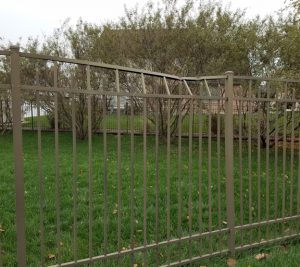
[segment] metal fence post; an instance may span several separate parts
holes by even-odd
[[[19,46],[10,46],[11,54],[11,81],[12,99],[13,129],[13,142],[14,164],[14,170],[16,182],[16,216],[17,238],[17,256],[18,266],[26,267],[26,256],[25,249],[26,251],[25,240],[25,209],[24,186],[24,177],[23,158],[22,137],[21,112],[21,99],[20,76],[20,65]]]
[[[234,228],[235,220],[234,197],[234,188],[233,165],[233,72],[229,71],[225,73],[227,77],[225,81],[225,94],[226,98],[225,109],[225,152],[226,158],[225,156],[226,172],[226,196],[227,224],[229,229],[228,246],[231,255],[233,256],[235,251],[235,232]]]

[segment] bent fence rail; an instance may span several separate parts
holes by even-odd
[[[192,77],[182,77],[136,69],[86,61],[23,53],[13,46],[10,51],[0,51],[0,55],[10,58],[10,74],[5,82],[0,81],[1,103],[6,99],[12,114],[13,148],[16,189],[16,209],[17,255],[14,261],[7,255],[14,252],[1,241],[0,265],[37,266],[82,266],[90,264],[125,266],[139,264],[154,266],[180,266],[218,255],[233,254],[242,250],[292,238],[299,238],[300,198],[300,122],[299,93],[300,81],[292,80],[234,76],[232,71],[220,76]],[[36,124],[33,128],[36,154],[30,156],[26,150],[27,135],[23,130],[29,127],[21,116],[24,103],[35,106],[34,120]],[[43,131],[44,112],[52,124],[52,132]],[[115,135],[110,135],[108,124],[113,117]],[[123,99],[126,103],[126,121],[122,120]],[[24,164],[24,155],[32,158],[33,165]],[[135,125],[141,126],[138,133]],[[24,196],[28,190],[31,196]],[[64,164],[69,161],[72,166]]]

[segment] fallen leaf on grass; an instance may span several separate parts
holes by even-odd
[[[0,227],[0,233],[5,232],[5,231],[2,227],[1,225]]]
[[[269,257],[269,254],[265,253],[260,253],[256,255],[255,258],[255,259],[259,261],[260,260],[267,259],[265,258]]]
[[[288,253],[288,246],[286,244],[282,244],[284,245],[281,245],[281,249],[282,249],[284,253]]]
[[[138,264],[133,264],[133,267],[138,267]]]
[[[208,267],[205,265],[200,265],[200,267]]]
[[[227,265],[230,267],[231,267],[235,266],[237,262],[236,263],[236,259],[232,258],[228,258],[227,261]]]
[[[56,256],[53,254],[48,254],[48,259],[55,259]]]

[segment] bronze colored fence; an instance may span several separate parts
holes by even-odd
[[[7,75],[8,82],[0,82],[1,104],[7,112],[1,114],[2,130],[13,130],[13,156],[16,194],[16,241],[1,238],[0,266],[36,266],[141,266],[180,266],[218,255],[234,254],[242,250],[292,238],[299,238],[300,192],[300,81],[292,80],[234,76],[231,71],[219,76],[193,77],[183,77],[94,62],[23,53],[16,46],[7,51],[0,51],[0,55],[10,58],[10,71]],[[28,128],[35,141],[32,145],[37,153],[33,155],[27,153]],[[16,242],[17,248],[16,260],[12,260],[8,254],[13,252],[4,244]],[[28,121],[24,115],[25,107],[31,107]],[[26,163],[30,157],[32,164]]]

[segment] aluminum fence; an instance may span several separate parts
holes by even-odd
[[[300,198],[300,130],[299,89],[300,81],[236,76],[231,71],[219,76],[193,77],[183,77],[87,61],[23,53],[15,46],[8,51],[1,51],[0,55],[8,57],[11,71],[6,82],[1,82],[1,99],[7,99],[6,104],[12,111],[10,124],[8,114],[2,116],[2,122],[13,129],[13,158],[16,186],[16,241],[17,252],[14,260],[8,255],[16,253],[6,244],[15,242],[8,236],[1,240],[0,265],[37,266],[141,266],[180,266],[200,261],[213,256],[232,255],[242,250],[292,238],[299,238]],[[26,118],[24,107],[30,107],[30,120]],[[32,145],[36,153],[30,154],[29,149]],[[28,142],[29,138],[34,138],[34,143]]]

